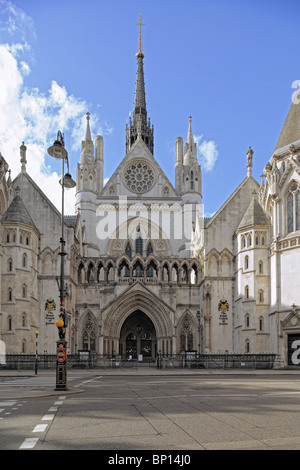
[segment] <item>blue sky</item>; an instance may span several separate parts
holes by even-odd
[[[174,151],[176,137],[187,138],[188,116],[192,115],[192,128],[198,143],[198,155],[202,168],[203,201],[205,213],[209,215],[217,210],[246,176],[246,152],[250,144],[254,151],[253,175],[258,181],[265,165],[271,156],[290,106],[295,84],[300,78],[298,54],[300,5],[299,0],[154,0],[148,1],[138,0],[0,0],[0,151],[11,167],[13,178],[20,172],[19,148],[23,140],[27,146],[27,170],[53,202],[60,208],[59,186],[60,164],[47,155],[47,149],[54,141],[58,130],[64,132],[73,178],[80,155],[80,144],[84,135],[85,113],[90,112],[93,138],[100,133],[104,139],[105,179],[110,176],[125,155],[125,124],[133,107],[138,40],[138,14],[143,15],[143,42],[147,108],[154,126],[154,156],[171,181],[174,182]],[[73,212],[74,193],[67,195],[66,212]]]

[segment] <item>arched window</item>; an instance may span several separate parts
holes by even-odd
[[[27,294],[27,286],[24,284],[22,287],[22,298],[26,298]]]
[[[22,260],[22,267],[25,268],[27,267],[27,257],[26,252],[24,255],[23,253]]]
[[[247,284],[245,287],[245,296],[247,300],[249,297],[249,287]]]
[[[247,256],[245,256],[245,262],[244,263],[245,269],[246,271],[249,267],[249,257]]]
[[[138,260],[133,267],[133,277],[143,277],[144,274],[143,267],[140,261]]]
[[[82,340],[82,344],[83,350],[96,351],[96,341],[95,326],[94,319],[93,319],[91,314],[89,312],[86,316],[85,322],[83,328]]]
[[[147,277],[157,277],[157,267],[154,261],[152,260],[151,260],[147,267],[147,269],[146,273]]]
[[[181,282],[188,282],[188,269],[186,265],[184,264],[181,269]]]
[[[190,175],[190,189],[193,190],[194,188],[194,175],[193,170],[191,170]]]
[[[119,266],[119,268],[118,273],[119,277],[123,278],[125,277],[129,277],[130,273],[129,267],[127,262],[124,259]]]
[[[164,264],[162,268],[162,274],[161,272],[162,280],[163,281],[164,281],[168,282],[169,280],[169,272],[168,265],[166,264]]]
[[[246,339],[245,344],[245,352],[248,353],[250,352],[250,343],[249,339]]]
[[[105,280],[104,275],[104,268],[102,263],[100,263],[98,267],[97,276],[97,277],[98,282],[103,282]]]
[[[245,316],[245,327],[248,328],[250,327],[250,315],[247,313]]]
[[[287,198],[287,229],[288,233],[300,230],[300,189],[298,184],[295,182],[290,186]]]
[[[23,313],[22,316],[22,327],[26,327],[27,323],[27,320],[26,313]]]
[[[148,256],[153,253],[153,248],[151,242],[149,242],[147,246],[147,256]]]
[[[12,301],[12,290],[10,287],[8,290],[8,301]]]
[[[94,283],[95,281],[95,268],[93,263],[91,262],[88,267],[87,276],[87,282],[90,283]]]
[[[178,282],[178,266],[175,264],[174,264],[171,271],[171,278],[172,282]]]
[[[12,272],[13,266],[13,262],[11,258],[8,260],[8,272]]]
[[[260,259],[259,264],[259,274],[263,274],[263,263]]]
[[[8,331],[12,331],[12,319],[10,315],[8,318]]]
[[[242,235],[241,240],[241,244],[242,248],[245,248],[246,246],[246,239],[244,235]]]
[[[22,352],[23,354],[26,353],[26,341],[24,338],[22,341]]]
[[[143,256],[143,240],[140,234],[140,229],[138,226],[137,230],[136,247],[135,245],[136,250],[136,254],[141,254],[139,255]]]
[[[84,264],[81,262],[78,268],[78,283],[84,283],[85,281],[85,273]]]
[[[261,288],[259,291],[259,303],[263,303],[264,301],[264,292]]]
[[[131,260],[132,258],[132,250],[131,245],[128,241],[125,248],[125,253],[127,257]]]
[[[198,280],[198,272],[197,267],[196,265],[192,265],[191,270],[191,284],[196,285]]]
[[[264,328],[263,317],[260,317],[259,320],[259,331],[263,331]]]
[[[109,263],[107,269],[107,281],[114,281],[114,268],[112,264],[113,263]]]

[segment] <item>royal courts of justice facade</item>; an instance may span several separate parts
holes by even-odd
[[[155,159],[154,146],[154,129],[147,114],[144,77],[144,56],[140,42],[136,56],[137,62],[134,108],[126,127],[126,152],[108,182],[104,185],[104,145],[102,136],[92,137],[88,113],[80,160],[77,165],[75,215],[64,217],[65,249],[65,306],[68,319],[67,338],[69,354],[84,350],[105,355],[119,355],[155,359],[158,353],[167,355],[195,351],[202,353],[276,353],[279,366],[288,366],[296,339],[300,341],[300,103],[292,103],[276,145],[262,171],[261,181],[257,182],[252,175],[253,151],[250,147],[245,153],[245,178],[211,219],[204,218],[202,209],[202,177],[192,130],[192,118],[187,119],[186,140],[178,137],[174,143],[175,186],[172,184]],[[20,147],[20,174],[12,181],[5,155],[0,155],[0,261],[1,265],[0,292],[0,338],[8,353],[35,353],[35,331],[39,330],[39,352],[55,353],[58,328],[55,324],[59,311],[59,294],[57,282],[60,272],[61,214],[25,170],[28,156],[26,146],[23,142]]]

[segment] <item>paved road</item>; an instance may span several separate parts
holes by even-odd
[[[267,449],[300,449],[300,373],[264,373],[232,374],[186,373],[162,374],[140,373],[128,375],[104,373],[100,370],[72,373],[68,378],[69,389],[66,393],[54,392],[54,378],[52,374],[20,376],[0,374],[0,449],[67,450],[106,450],[114,459],[118,451],[135,451],[150,450],[156,452],[176,451],[183,455],[189,455],[189,451],[232,449],[258,450]]]

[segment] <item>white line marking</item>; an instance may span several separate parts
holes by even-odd
[[[12,406],[16,404],[16,401],[7,401],[5,402],[0,402],[0,406],[3,407]]]
[[[63,401],[57,401],[53,404],[56,405],[62,405],[63,403]]]
[[[56,412],[58,409],[58,407],[50,407],[48,411],[49,412]]]
[[[38,440],[38,438],[26,438],[22,444],[19,448],[20,449],[29,449],[33,448],[36,444]]]
[[[32,432],[44,432],[45,430],[48,425],[49,424],[39,424],[37,425],[36,425]]]
[[[54,418],[54,414],[49,414],[45,415],[42,419],[43,421],[48,420],[52,420]]]

